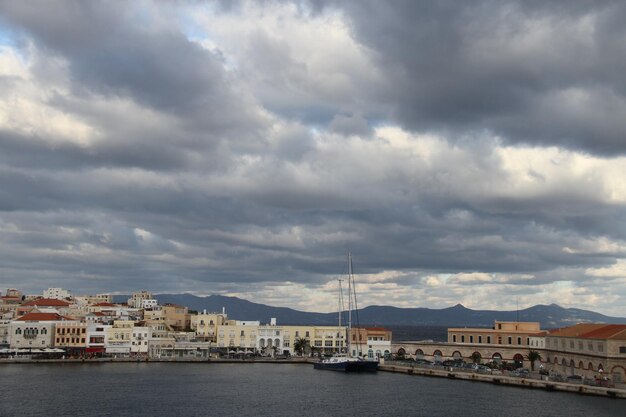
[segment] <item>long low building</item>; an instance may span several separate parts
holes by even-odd
[[[468,362],[517,362],[528,368],[532,367],[527,358],[531,350],[538,352],[542,359],[535,364],[565,375],[578,375],[589,378],[607,377],[619,384],[626,383],[626,324],[580,324],[560,329],[541,331],[535,323],[497,322],[492,329],[450,328],[448,335],[448,342],[421,341],[392,343],[393,355],[435,361],[442,361],[448,359],[462,359]]]

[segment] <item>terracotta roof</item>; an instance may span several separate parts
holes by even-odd
[[[70,305],[71,304],[67,302],[62,300],[55,299],[51,299],[41,298],[43,299],[32,300],[22,304],[22,306],[41,306],[62,307],[66,307]]]
[[[73,319],[66,317],[60,315],[56,313],[30,313],[23,316],[15,321],[60,321],[73,320]]]
[[[586,323],[573,326],[552,330],[549,332],[549,336],[582,338],[587,339],[609,339],[626,340],[626,324],[599,324]]]

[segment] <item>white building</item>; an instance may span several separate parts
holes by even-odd
[[[141,301],[141,308],[144,309],[149,309],[154,308],[158,306],[158,301],[155,299],[145,299]]]
[[[131,347],[131,354],[147,354],[149,350],[149,341],[152,337],[152,331],[151,327],[140,327],[138,326],[133,328],[132,334]]]
[[[10,323],[9,332],[10,348],[47,348],[53,346],[55,331],[55,324],[60,322],[69,321],[74,321],[55,313],[29,313]]]
[[[70,299],[71,295],[70,291],[60,288],[47,288],[49,289],[43,291],[43,298],[46,299],[54,299],[61,300]]]

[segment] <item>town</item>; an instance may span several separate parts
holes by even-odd
[[[111,294],[73,296],[70,291],[59,288],[49,288],[40,295],[26,295],[15,289],[9,289],[0,296],[0,360],[67,359],[91,360],[101,358],[170,361],[204,361],[223,358],[235,360],[303,358],[322,357],[346,351],[349,338],[353,356],[362,356],[385,363],[421,368],[441,366],[457,371],[465,370],[498,376],[503,371],[510,371],[517,376],[528,377],[531,372],[551,380],[624,388],[626,380],[626,324],[581,323],[558,329],[542,329],[540,323],[495,321],[493,328],[448,328],[448,341],[392,341],[392,331],[381,327],[351,327],[349,334],[347,326],[295,325],[282,325],[272,318],[268,324],[255,320],[230,320],[225,310],[219,312],[193,311],[184,306],[169,304],[160,305],[157,298],[149,291],[134,292],[125,303],[115,303]]]

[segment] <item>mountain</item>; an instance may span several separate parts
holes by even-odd
[[[353,323],[357,322],[364,325],[399,326],[437,326],[460,327],[492,327],[495,320],[504,321],[526,321],[541,322],[541,327],[547,329],[572,325],[581,322],[614,323],[626,323],[626,318],[612,317],[591,311],[572,308],[564,308],[555,304],[547,305],[538,305],[518,311],[472,310],[458,304],[452,307],[439,309],[421,308],[402,308],[387,306],[369,306],[358,310],[358,314],[353,313]],[[300,324],[333,325],[337,323],[337,313],[321,313],[305,312],[283,307],[274,307],[248,301],[240,298],[215,295],[200,297],[189,294],[160,294],[155,296],[161,304],[172,303],[186,306],[193,310],[220,312],[224,307],[230,319],[243,320],[257,320],[267,324],[271,318],[276,318],[279,324]],[[115,296],[115,302],[125,301],[129,296]]]

